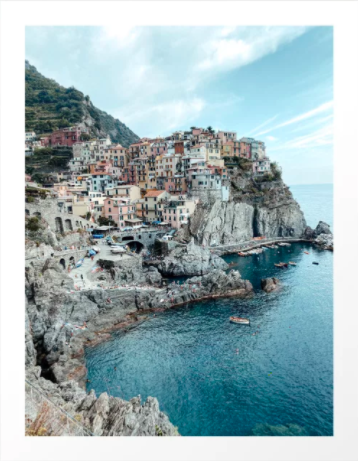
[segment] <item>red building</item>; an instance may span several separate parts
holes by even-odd
[[[63,146],[72,147],[74,143],[82,142],[80,140],[81,132],[81,128],[77,127],[72,127],[68,128],[65,128],[55,131],[48,136],[41,138],[41,145],[45,147],[50,146],[54,147],[55,146]]]
[[[179,154],[184,155],[184,141],[175,141],[174,145],[175,153],[175,154]]]

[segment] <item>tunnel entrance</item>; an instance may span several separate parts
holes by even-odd
[[[134,240],[134,237],[132,236],[126,236],[122,238],[122,241],[125,241]]]
[[[64,259],[62,258],[59,262],[63,267],[64,270],[66,268],[66,264]]]
[[[144,245],[140,242],[136,241],[132,241],[125,244],[129,247],[130,251],[137,253],[137,254],[141,252],[141,251],[144,247]]]

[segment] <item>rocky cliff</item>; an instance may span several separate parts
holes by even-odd
[[[252,283],[242,279],[238,271],[225,272],[215,268],[206,275],[190,278],[183,286],[173,284],[160,289],[162,277],[155,267],[141,268],[141,258],[133,258],[133,268],[127,271],[119,267],[111,267],[98,275],[107,288],[90,288],[76,291],[73,280],[53,256],[54,250],[50,245],[27,243],[25,290],[26,295],[25,364],[31,383],[51,398],[57,398],[57,404],[78,417],[83,425],[97,435],[176,435],[177,431],[164,414],[160,412],[157,400],[149,397],[143,405],[138,397],[129,402],[103,394],[97,398],[93,392],[88,394],[84,391],[87,375],[84,356],[85,347],[90,347],[110,338],[110,332],[120,328],[132,328],[138,323],[147,319],[148,311],[161,310],[198,300],[223,296],[249,297],[253,295]],[[125,272],[128,276],[126,280],[127,287],[115,286],[122,279]],[[31,418],[34,425],[39,415],[35,412]],[[137,284],[147,284],[141,289]]]
[[[169,255],[165,257],[163,261],[159,264],[158,268],[161,274],[165,276],[194,276],[206,274],[215,269],[227,270],[229,267],[227,263],[221,258],[215,254],[212,254],[209,249],[195,245],[193,238],[188,245],[176,247]]]
[[[198,242],[206,245],[217,244],[227,244],[247,241],[259,236],[274,237],[301,237],[306,228],[305,219],[299,205],[294,199],[289,189],[279,177],[275,181],[270,177],[266,177],[255,180],[249,173],[236,169],[231,171],[230,176],[231,187],[230,200],[226,202],[219,200],[212,202],[204,202],[198,206],[183,236],[185,238],[195,237]]]

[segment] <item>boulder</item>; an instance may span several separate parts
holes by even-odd
[[[330,231],[330,226],[326,223],[320,220],[314,232],[316,237],[317,237],[322,234],[332,234],[331,229]]]
[[[267,293],[274,291],[279,287],[280,281],[276,278],[272,277],[274,278],[270,278],[262,279],[261,282],[261,288]]]

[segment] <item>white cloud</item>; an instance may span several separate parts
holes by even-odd
[[[247,133],[247,137],[248,136],[253,133],[255,133],[259,130],[273,121],[279,116],[277,115],[275,115],[275,116],[267,120],[252,130],[251,130]]]
[[[242,27],[232,30],[225,28],[221,29],[217,35],[207,42],[203,51],[203,56],[197,65],[196,70],[202,72],[202,71],[213,70],[219,72],[244,66],[264,57],[265,55],[273,53],[282,45],[293,40],[303,34],[308,29],[305,27],[265,27],[260,30],[254,27],[247,28]]]
[[[130,123],[135,120],[137,124],[144,126],[150,121],[151,130],[157,130],[151,134],[154,136],[166,134],[162,132],[163,128],[168,132],[174,129],[178,129],[183,126],[187,126],[199,117],[206,105],[206,102],[200,98],[195,98],[190,100],[176,99],[164,103],[146,107],[133,107],[127,111],[123,112],[119,111],[115,115],[126,123]],[[148,133],[148,130],[142,132]]]
[[[124,48],[130,46],[139,36],[142,28],[126,24],[122,24],[119,26],[106,26],[101,28],[98,40],[102,43],[99,44],[104,47],[114,45],[118,49]]]
[[[327,146],[333,144],[333,124],[331,123],[320,129],[306,135],[294,138],[270,150],[270,152],[293,150],[301,151],[305,149],[313,149],[313,148],[325,145]]]
[[[269,136],[271,135],[267,136],[266,135],[266,139],[269,141],[272,141],[273,142],[278,140],[279,139],[273,136]]]
[[[256,134],[255,136],[260,136],[275,130],[301,121],[316,116],[316,115],[329,110],[333,108],[333,101],[329,101],[321,105],[314,109],[286,121],[266,130]]]

